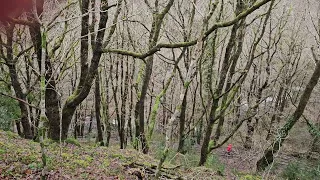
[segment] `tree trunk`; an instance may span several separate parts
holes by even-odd
[[[79,128],[78,124],[79,122],[78,117],[78,113],[76,110],[74,121],[74,130],[73,134],[75,139],[77,139],[78,131],[78,126]]]
[[[146,138],[145,134],[145,130],[144,127],[145,127],[144,123],[145,117],[144,110],[144,106],[148,88],[150,79],[151,78],[153,62],[153,57],[154,56],[150,57],[146,60],[145,73],[143,80],[143,84],[142,86],[140,98],[136,104],[135,113],[135,119],[138,120],[138,124],[136,124],[136,138],[138,138],[140,140],[142,148],[142,152],[145,154],[147,154],[149,149]]]
[[[226,58],[230,58],[229,60],[231,64],[229,72],[229,75],[226,82],[225,91],[226,92],[230,89],[232,85],[232,81],[233,77],[236,72],[235,71],[236,66],[242,51],[243,43],[245,32],[245,22],[246,18],[244,18],[244,19],[239,22],[241,23],[236,23],[233,28],[231,34],[230,40],[231,42],[227,45],[233,46],[234,52],[232,56],[226,54],[225,56]],[[218,142],[220,138],[225,119],[225,113],[223,113],[219,119],[218,125],[215,134],[214,138],[214,142]],[[222,100],[222,106],[225,106],[228,96],[229,93],[226,93]],[[238,11],[242,10],[243,9],[242,5],[238,5]]]
[[[56,89],[56,85],[55,78],[52,72],[53,68],[51,64],[50,59],[46,58],[45,67],[46,65],[46,74],[45,76],[46,82],[45,101],[46,115],[48,119],[49,123],[49,130],[48,135],[50,139],[58,141],[60,138],[60,103],[59,96]]]
[[[88,131],[88,135],[90,135],[92,131],[92,127],[94,115],[94,113],[93,109],[91,110],[90,119]],[[84,134],[84,127],[86,119],[86,115],[83,116],[85,117],[81,118],[85,120],[82,120],[81,127],[81,133],[80,133],[83,138]]]
[[[187,100],[188,88],[185,92],[182,103],[181,110],[179,125],[180,125],[179,128],[179,142],[177,152],[183,153],[187,152],[184,149],[185,134],[184,133],[186,121],[186,112],[187,104]]]
[[[7,53],[6,64],[7,64],[9,71],[12,85],[14,90],[17,97],[18,98],[23,100],[26,101],[26,96],[23,92],[20,82],[18,80],[18,73],[16,67],[16,62],[14,62],[13,55],[13,35],[14,25],[9,25],[6,27],[7,43],[7,47],[6,45]],[[21,101],[19,101],[19,105],[21,112],[21,122],[23,129],[23,134],[26,139],[31,139],[34,137],[33,136],[29,120],[29,115],[27,105]],[[18,127],[20,126],[16,126],[19,133]]]
[[[135,119],[139,118],[139,123],[136,123],[136,136],[140,141],[142,146],[142,150],[144,154],[148,153],[149,148],[148,145],[145,134],[144,123],[144,117],[145,119],[144,110],[144,106],[147,92],[152,73],[153,65],[154,55],[150,55],[145,61],[146,62],[145,69],[145,74],[143,78],[143,82],[141,92],[140,98],[136,104],[135,113]],[[169,11],[173,5],[174,1],[175,0],[170,0],[166,5],[164,9],[163,9],[160,14],[157,10],[153,14],[153,18],[152,27],[149,38],[149,49],[153,48],[157,43],[159,38],[160,34],[161,27],[165,16]],[[156,9],[158,8],[157,6]]]
[[[46,74],[45,72],[46,88],[47,88],[45,92],[45,104],[47,119],[48,117],[49,130],[48,134],[50,139],[57,140],[61,139],[60,138],[60,103],[59,96],[56,89],[56,82],[55,78],[53,74],[53,68],[51,63],[49,57],[45,57],[45,68]],[[42,37],[41,31],[41,27],[39,23],[34,23],[34,25],[29,27],[31,37],[37,56],[39,68],[41,70],[42,66],[41,62],[42,56],[48,56],[47,49],[47,47],[45,47],[45,54],[42,53],[41,46],[42,42],[45,37]],[[43,1],[37,1],[37,14],[41,14],[43,10]],[[32,19],[36,19],[35,15],[33,13],[32,15]]]
[[[171,138],[173,129],[173,123],[178,119],[181,114],[181,108],[183,103],[184,97],[187,93],[186,92],[192,81],[194,77],[197,73],[197,67],[198,59],[201,59],[203,52],[203,43],[202,38],[199,38],[198,42],[197,43],[196,48],[191,60],[183,86],[182,91],[180,94],[178,104],[176,107],[174,112],[168,122],[166,132],[166,140],[165,147],[163,151],[159,162],[157,168],[156,173],[156,177],[159,177],[160,173],[160,171],[165,160],[167,158],[171,142]]]
[[[97,142],[99,142],[100,146],[102,146],[104,145],[103,138],[102,128],[100,118],[100,111],[101,107],[100,105],[101,101],[100,88],[100,80],[99,75],[98,75],[95,80],[95,111],[97,126],[97,132],[98,134],[97,138]]]
[[[122,150],[123,146],[123,141],[122,137],[123,137],[121,129],[121,117],[120,113],[121,113],[119,109],[119,103],[117,95],[118,85],[119,78],[118,75],[118,67],[119,63],[118,59],[116,63],[115,78],[115,84],[114,84],[111,82],[113,94],[114,105],[115,109],[116,117],[118,132],[120,139],[120,147]],[[110,70],[111,70],[112,73],[113,68],[113,64],[111,64]],[[113,77],[111,73],[110,75],[111,80],[113,80]]]
[[[203,140],[203,142],[201,148],[200,157],[199,166],[202,166],[206,162],[208,154],[210,139],[213,128],[213,126],[215,122],[215,112],[218,107],[218,100],[215,100],[212,105],[211,108],[209,118],[210,116],[207,126]]]
[[[16,128],[17,132],[20,137],[23,137],[23,132],[21,130],[20,124],[21,124],[20,120],[16,120],[16,124],[15,122],[16,126]]]
[[[214,99],[212,104],[211,107],[209,118],[209,122],[208,122],[206,130],[205,135],[201,149],[201,153],[200,157],[199,166],[201,166],[205,164],[207,158],[210,140],[211,135],[213,128],[213,126],[216,120],[215,115],[216,117],[216,110],[218,109],[219,103],[219,99],[215,99],[221,95],[226,79],[229,67],[231,64],[230,62],[231,52],[235,43],[236,38],[236,34],[238,27],[238,23],[233,25],[231,34],[230,39],[227,46],[225,54],[225,58],[223,59],[222,66],[220,73],[219,82],[213,96]],[[220,131],[219,129],[222,128],[223,120],[225,119],[221,119],[219,124],[218,127],[217,133],[216,134],[220,136]]]
[[[130,141],[133,142],[132,125],[132,113],[134,101],[133,100],[133,94],[134,84],[133,84],[135,69],[135,60],[132,65],[132,67],[130,79],[130,95],[129,110],[128,127],[128,131],[127,131],[129,138],[130,136]]]

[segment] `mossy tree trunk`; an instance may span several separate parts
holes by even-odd
[[[49,129],[48,134],[49,138],[55,140],[59,140],[60,138],[60,98],[57,91],[56,86],[56,78],[53,71],[53,66],[47,51],[47,46],[44,53],[42,53],[42,47],[41,45],[43,40],[41,30],[41,25],[37,22],[35,22],[34,25],[29,27],[31,37],[37,56],[38,64],[40,70],[43,64],[41,64],[42,60],[42,56],[46,56],[45,61],[44,67],[46,72],[45,75],[46,84],[45,99],[46,99],[45,103],[46,113],[48,120],[48,127]],[[37,14],[41,14],[43,12],[43,8],[44,2],[41,0],[36,0],[36,10],[35,10]],[[34,12],[29,19],[37,19],[36,15]],[[62,43],[64,36],[63,34],[59,42]],[[53,47],[53,52],[50,54],[54,54],[57,49]]]
[[[228,45],[227,50],[224,57],[229,59],[230,67],[229,74],[227,78],[225,88],[225,92],[226,92],[231,88],[232,84],[232,80],[235,74],[235,69],[237,65],[239,57],[240,57],[242,50],[245,32],[245,22],[246,18],[245,18],[240,21],[240,22],[235,24],[232,29],[231,36]],[[225,113],[223,113],[219,119],[218,124],[214,137],[214,142],[218,142],[220,138],[224,123],[225,119]],[[229,93],[225,93],[227,94],[223,97],[221,105],[225,107],[228,97]],[[237,14],[244,9],[244,8],[243,4],[238,4],[237,10]]]
[[[46,110],[46,114],[48,118],[49,129],[48,136],[51,139],[55,140],[59,140],[60,138],[60,98],[57,91],[56,86],[56,80],[53,73],[53,67],[50,61],[50,59],[46,58],[45,66],[46,72],[45,77],[46,81],[46,85],[45,98],[46,99],[45,104]]]
[[[183,57],[185,52],[186,52],[187,48],[183,48],[183,49],[180,55],[177,59],[175,63],[174,67],[169,77],[163,86],[163,90],[156,96],[154,106],[152,107],[150,120],[148,128],[148,135],[147,137],[149,142],[152,138],[153,132],[154,132],[154,128],[156,123],[157,117],[158,112],[161,101],[165,96],[168,90],[175,75],[180,61]]]
[[[189,67],[188,66],[187,76],[186,76],[182,91],[180,93],[178,104],[175,109],[174,113],[169,120],[166,130],[166,140],[165,147],[162,153],[158,166],[157,165],[156,177],[157,179],[160,175],[160,171],[164,162],[168,155],[169,149],[170,148],[173,124],[179,118],[181,114],[181,109],[186,92],[192,81],[194,77],[197,73],[197,67],[198,59],[201,59],[203,51],[203,43],[202,38],[199,38],[198,43],[192,57]]]
[[[177,151],[181,153],[185,153],[184,146],[185,136],[184,132],[186,123],[186,114],[187,104],[187,100],[188,88],[185,92],[181,106],[181,109],[179,125],[179,140],[178,147]]]
[[[102,115],[103,119],[103,123],[105,127],[104,130],[104,134],[106,134],[105,142],[105,146],[109,146],[109,143],[111,135],[111,126],[110,122],[109,107],[109,82],[111,75],[111,73],[113,72],[109,71],[109,75],[108,76],[106,63],[105,61],[104,67],[105,85],[105,91],[102,91],[102,99],[101,104],[102,102],[102,108],[103,112]]]
[[[205,162],[207,158],[210,140],[213,128],[213,126],[216,120],[216,112],[219,106],[219,98],[218,98],[222,92],[230,64],[230,59],[232,50],[235,43],[238,24],[238,22],[235,22],[232,28],[232,30],[230,38],[226,49],[225,56],[225,57],[222,62],[221,69],[219,73],[219,81],[217,87],[215,91],[212,90],[212,75],[209,73],[207,78],[206,87],[208,92],[210,92],[210,97],[213,98],[213,102],[211,103],[211,107],[209,112],[209,118],[203,139],[203,142],[201,148],[199,166],[204,165]],[[215,58],[215,45],[217,29],[215,31],[214,41],[211,42],[213,47],[211,63],[209,63],[209,72],[213,72],[212,71],[214,58]],[[220,136],[220,131],[222,124],[223,123],[220,123],[217,130],[218,135]],[[242,3],[242,1],[238,1],[237,4],[237,10],[239,7],[240,3]],[[223,5],[221,3],[220,13],[222,13],[223,9]],[[224,122],[222,120],[221,118],[220,122]],[[219,16],[218,19],[219,21]]]
[[[130,79],[130,96],[129,109],[128,126],[127,136],[130,137],[130,140],[133,144],[133,136],[132,119],[132,115],[134,100],[133,95],[134,85],[133,80],[134,82],[135,65],[135,60],[132,64]]]
[[[223,59],[222,66],[221,70],[219,74],[219,81],[216,89],[213,96],[213,100],[210,111],[209,117],[209,121],[207,125],[203,141],[201,148],[201,153],[200,158],[199,165],[204,165],[205,162],[207,158],[209,146],[210,139],[214,124],[217,119],[216,118],[216,112],[219,106],[219,98],[217,98],[221,95],[226,79],[226,78],[230,64],[229,60],[231,59],[227,58],[231,56],[231,51],[233,47],[235,39],[235,37],[231,37],[236,34],[234,33],[236,32],[232,33],[226,51],[226,57]],[[234,25],[233,29],[238,26]],[[222,128],[220,123],[220,127],[217,128],[221,128]],[[218,133],[220,133],[219,129],[218,129]]]
[[[129,70],[128,65],[129,67],[128,61],[129,61],[128,57],[123,57],[123,58],[120,65],[121,65],[121,75],[120,82],[119,82],[121,87],[120,88],[121,99],[120,120],[120,125],[119,123],[120,129],[119,128],[120,132],[119,131],[120,138],[120,148],[123,149],[125,148],[126,144],[126,129],[125,125],[127,124],[126,119],[127,115],[126,111],[127,107],[128,91],[129,82],[128,81],[129,77],[128,70]],[[126,66],[126,69],[123,67]],[[125,61],[125,65],[124,63],[123,61]]]
[[[44,140],[46,131],[46,127],[44,125],[48,120],[46,112],[46,89],[47,91],[46,82],[46,70],[45,65],[47,60],[46,59],[47,39],[47,32],[43,27],[40,28],[41,36],[41,56],[40,83],[40,117],[39,128],[39,132],[38,134],[40,143],[42,159],[42,169],[41,178],[44,180],[46,179],[47,158],[46,151],[43,140]],[[60,126],[58,126],[59,128],[58,132],[60,132],[59,129],[60,131]],[[60,133],[59,134],[58,138],[59,136],[60,138]],[[35,16],[37,16],[36,13]]]
[[[145,133],[145,121],[144,106],[148,88],[152,73],[153,68],[153,64],[154,56],[152,53],[152,55],[146,58],[145,61],[146,62],[145,66],[145,70],[143,78],[141,91],[139,100],[137,101],[135,109],[135,119],[138,119],[138,123],[136,123],[136,138],[141,142],[142,152],[144,153],[148,153],[149,149]],[[149,39],[149,49],[152,49],[157,43],[160,35],[161,27],[163,23],[164,18],[171,8],[174,2],[174,0],[170,0],[166,5],[164,9],[159,13],[158,10],[158,3],[155,3],[156,8],[155,6],[156,11],[153,12],[153,19],[152,26]],[[135,147],[137,148],[137,143],[135,143]]]
[[[211,141],[210,142],[210,138],[215,121],[216,122],[217,118],[224,114],[224,112],[230,104],[230,101],[219,107],[219,99],[221,96],[226,77],[229,69],[230,63],[228,59],[224,59],[220,73],[220,76],[218,84],[213,96],[213,102],[211,106],[209,121],[206,130],[201,150],[199,165],[200,166],[204,165],[207,159],[208,154],[213,150],[213,148],[217,142]],[[245,66],[244,70],[240,76],[240,80],[235,83],[239,84],[235,87],[233,89],[229,95],[232,100],[246,78],[254,60],[256,58],[255,55],[256,50],[259,44],[262,39],[265,32],[268,20],[269,20],[274,3],[274,0],[272,0],[263,23],[261,31],[254,37],[254,41],[252,45],[250,50],[249,59]],[[218,115],[217,110],[221,111]],[[239,4],[244,2],[238,1]],[[235,22],[236,24],[239,20]],[[243,12],[238,14],[244,13]],[[228,47],[231,48],[233,47]]]
[[[97,142],[102,146],[104,145],[103,138],[102,128],[100,114],[101,106],[101,102],[100,85],[100,79],[99,75],[97,75],[95,81],[95,114],[97,125]]]

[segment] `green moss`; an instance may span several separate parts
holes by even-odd
[[[60,164],[57,164],[54,158],[51,157],[53,156],[47,156],[46,160],[47,164],[47,167],[49,170],[56,169],[54,168]]]
[[[72,154],[65,153],[61,153],[61,157],[64,159],[68,160],[68,159],[72,158]]]
[[[43,142],[45,146],[48,146],[54,144],[55,146],[56,141],[55,141],[51,139],[44,139]]]
[[[87,179],[89,175],[88,173],[81,173],[80,177],[81,175],[81,178]]]
[[[209,141],[208,150],[215,146],[215,142],[212,140]]]
[[[110,161],[106,158],[105,158],[102,163],[102,167],[105,168],[109,167],[110,163]]]
[[[184,84],[184,88],[188,88],[191,82],[192,81],[186,81]]]
[[[259,176],[251,175],[247,174],[249,175],[246,175],[240,178],[240,180],[259,180],[263,179]]]
[[[41,169],[42,165],[43,164],[39,163],[34,162],[28,165],[28,167],[29,169],[34,170]]]
[[[0,155],[5,154],[8,152],[6,150],[1,148],[0,151]]]
[[[205,165],[208,168],[210,168],[220,173],[220,174],[224,174],[225,166],[223,163],[221,163],[217,155],[215,154],[210,154],[208,157],[208,158]]]
[[[85,168],[89,166],[89,162],[85,161],[86,160],[77,159],[73,161],[74,164],[83,168]]]
[[[93,157],[89,156],[85,156],[84,159],[86,161],[91,163],[93,161]]]
[[[70,102],[74,100],[77,94],[75,93],[72,94],[68,97],[67,102]]]
[[[10,139],[15,139],[20,137],[17,135],[17,134],[10,131],[6,131],[6,136]]]
[[[22,153],[21,162],[25,164],[30,164],[34,162],[37,162],[38,156],[37,154],[33,154],[27,153],[29,154]]]
[[[111,156],[112,158],[125,159],[123,155],[121,154],[112,154]]]
[[[66,143],[75,145],[79,147],[81,147],[81,145],[78,140],[77,140],[73,138],[67,138],[65,141]]]

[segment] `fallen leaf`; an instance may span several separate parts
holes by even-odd
[[[27,171],[26,169],[24,173],[27,175],[29,175],[33,172],[29,169],[27,169]]]

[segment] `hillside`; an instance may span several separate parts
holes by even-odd
[[[132,179],[153,179],[153,176],[157,162],[153,157],[143,154],[131,149],[119,150],[118,147],[102,147],[96,146],[85,143],[79,143],[74,140],[69,140],[69,143],[58,144],[50,141],[45,141],[47,152],[47,175],[48,179]],[[39,143],[28,140],[22,139],[18,135],[11,132],[0,131],[0,179],[39,179],[41,174],[41,153]],[[190,179],[190,177],[208,177],[216,179],[224,179],[224,177],[216,175],[215,170],[206,168],[185,168],[167,163],[162,170],[162,177],[165,179]]]

